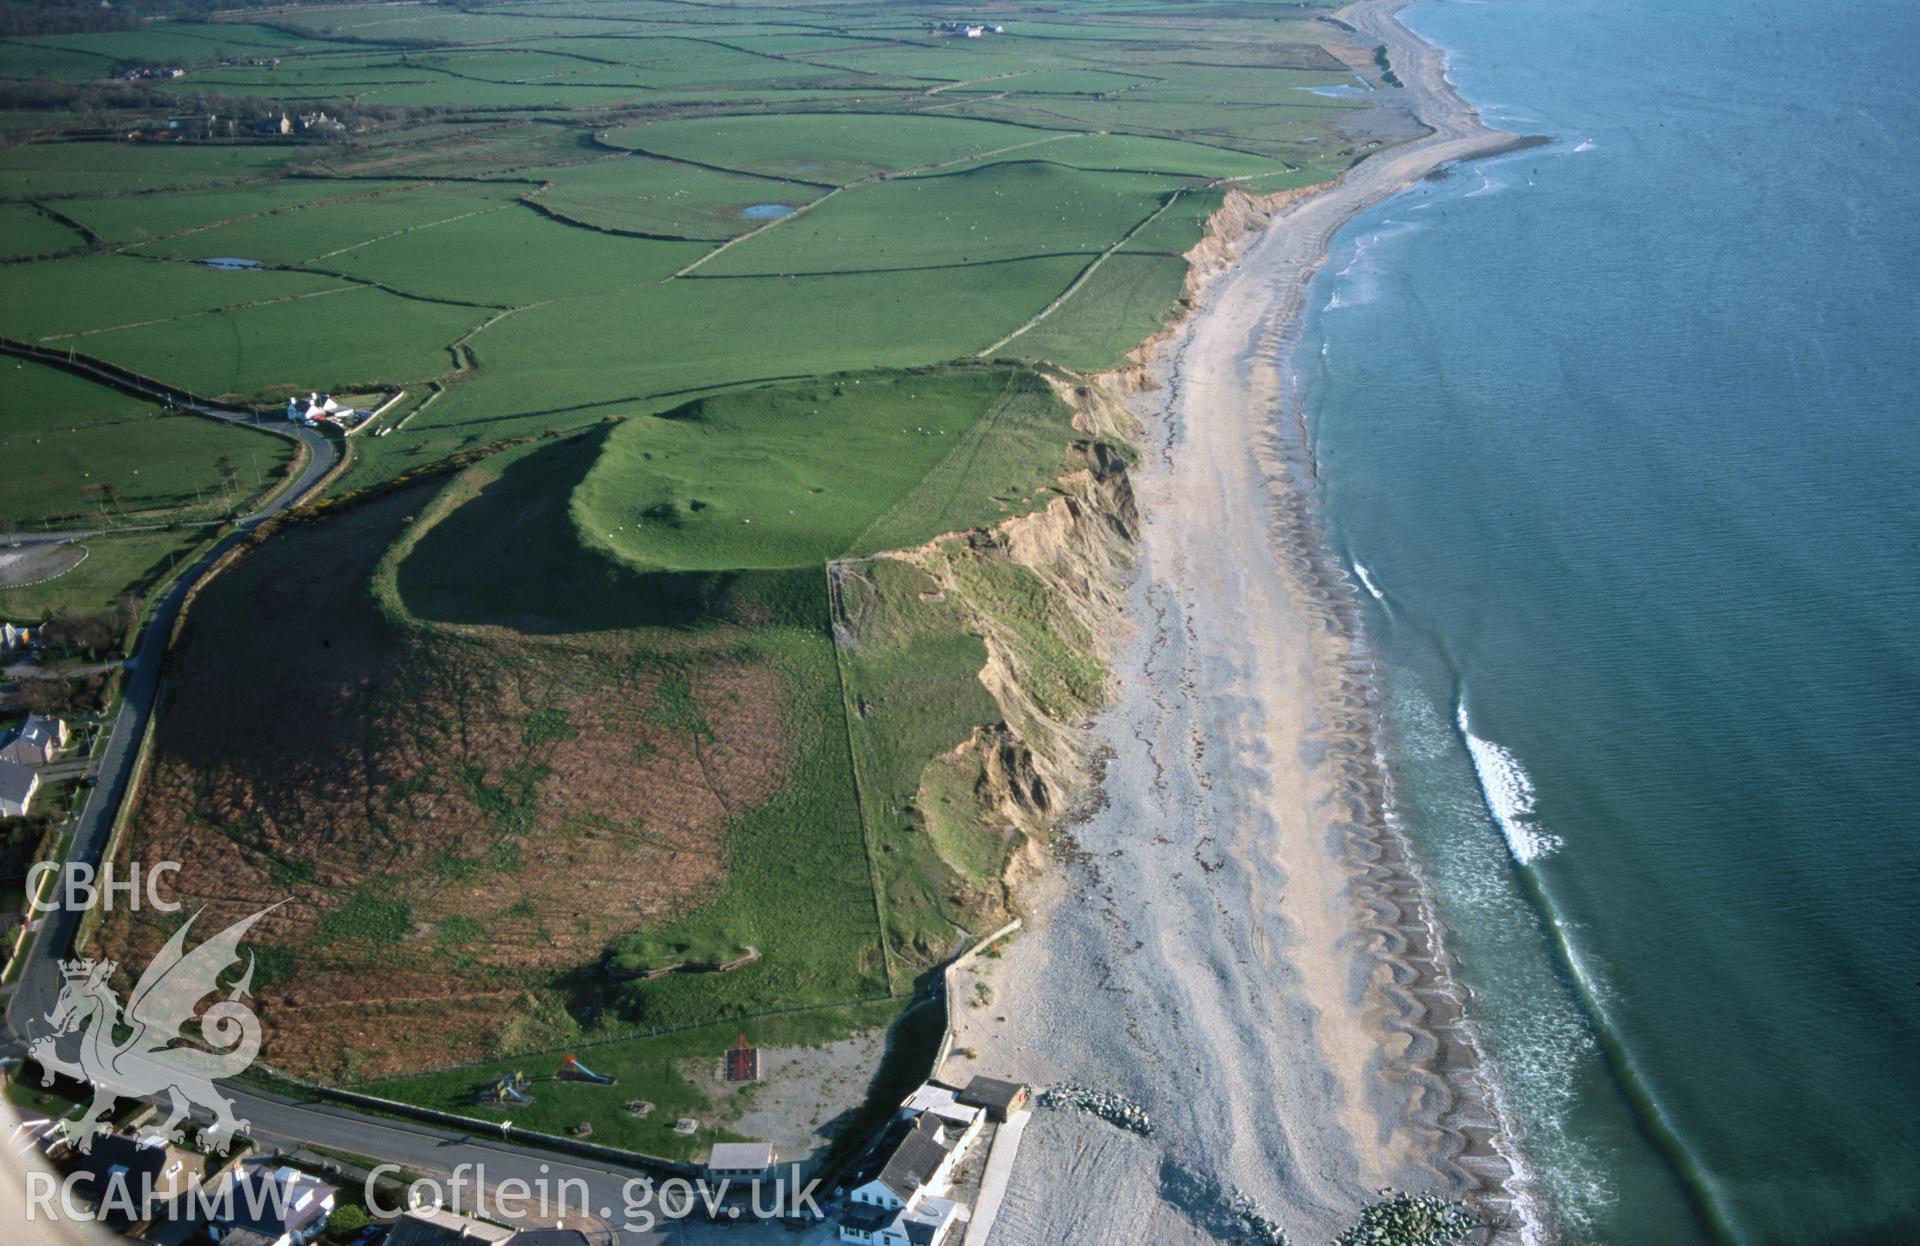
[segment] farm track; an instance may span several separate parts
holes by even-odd
[[[350,285],[262,300],[257,300],[171,316],[46,336],[36,339],[41,342],[58,342],[132,329],[172,323],[204,317],[350,292],[366,287],[357,282]]]
[[[1000,340],[976,353],[976,358],[985,358],[1001,349],[1040,323],[1072,298],[1088,282],[1101,266],[1142,230],[1175,204],[1186,191],[1177,190],[1154,212],[1135,224],[1129,231],[1091,262],[1061,294],[1021,326]]]
[[[836,187],[818,198],[745,234],[733,238],[662,280],[668,281],[686,277],[698,268],[733,246],[747,241],[796,218],[817,207],[841,192],[853,190],[885,181],[907,179],[937,170],[974,162],[1070,137],[1086,137],[1095,132],[1087,132],[1076,135],[1063,134],[944,161],[934,162],[897,171],[881,171]],[[738,174],[741,170],[722,170]]]
[[[312,208],[342,205],[431,187],[435,183],[423,182],[407,186],[393,187],[352,195],[347,195],[223,218],[192,227],[131,242],[111,244],[113,251],[124,253],[135,247],[152,245],[240,223],[274,216],[287,215]]]

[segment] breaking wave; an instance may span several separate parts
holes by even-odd
[[[1502,746],[1474,735],[1463,703],[1457,708],[1456,722],[1470,752],[1486,807],[1506,840],[1510,854],[1517,863],[1525,866],[1556,851],[1563,841],[1540,826],[1535,815],[1535,788],[1530,776],[1512,752]]]

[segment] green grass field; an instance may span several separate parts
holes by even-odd
[[[42,619],[63,611],[92,612],[109,610],[126,594],[140,596],[194,554],[211,534],[210,528],[188,527],[176,529],[85,537],[86,559],[69,572],[44,583],[18,588],[0,588],[0,616],[14,622]]]
[[[621,1077],[619,1093],[548,1082],[520,1123],[559,1131],[591,1119],[597,1141],[683,1156],[728,1133],[726,1115],[684,1073],[746,1029],[758,1042],[813,1041],[897,1023],[924,1055],[928,1009],[898,1021],[917,978],[1008,909],[999,876],[1024,835],[1008,812],[1015,734],[1084,716],[1104,687],[1084,624],[1062,612],[1046,579],[973,532],[1052,504],[1089,433],[1036,367],[1107,370],[1181,311],[1189,251],[1230,183],[1263,192],[1324,181],[1402,129],[1352,99],[1306,89],[1382,78],[1319,4],[1178,6],[1156,1],[995,10],[1007,32],[973,40],[930,35],[927,14],[834,0],[812,6],[525,0],[484,8],[353,3],[0,40],[0,76],[23,107],[0,111],[0,333],[93,356],[206,394],[271,404],[290,391],[409,392],[378,436],[356,436],[335,499],[421,471],[430,478],[284,528],[201,597],[221,638],[170,656],[198,673],[161,714],[158,739],[176,741],[145,827],[234,889],[302,896],[303,933],[263,970],[277,987],[295,947],[335,984],[337,1008],[275,997],[312,1043],[291,1057],[340,1078],[487,1057],[485,1066],[382,1081],[382,1092],[456,1110],[521,1052],[609,1039],[587,1062]],[[0,523],[214,517],[208,494],[256,491],[286,464],[284,441],[179,417],[28,367],[0,424]],[[0,615],[102,605],[162,573],[204,534],[187,529],[90,538],[88,561],[48,585],[0,592]],[[184,727],[259,699],[259,783]],[[762,958],[735,971],[638,981],[615,974],[678,957],[723,960],[752,945]],[[980,683],[990,640],[1020,674],[1027,699],[1007,710]],[[107,85],[128,63],[180,66],[183,77]],[[286,109],[296,134],[223,136]],[[307,708],[298,748],[276,740],[288,699]],[[879,1071],[874,1102],[895,1102],[911,1061]],[[672,1135],[674,1118],[712,1112],[698,1139]],[[390,982],[397,1000],[349,998],[363,981]],[[480,1002],[438,999],[451,980]]]
[[[294,456],[294,443],[284,438],[191,415],[167,412],[157,404],[121,394],[44,365],[14,360],[0,365],[7,379],[8,409],[0,418],[0,457],[8,466],[0,476],[0,530],[38,528],[46,525],[96,527],[152,521],[205,521],[245,507],[276,483]],[[222,458],[230,461],[231,478],[217,467]],[[119,494],[107,497],[97,486],[112,486]]]
[[[767,116],[703,118],[614,131],[604,136],[609,143],[658,155],[744,172],[823,185],[838,185],[878,174],[944,163],[1057,137],[1045,131],[964,119],[889,115],[776,114]]]
[[[509,1119],[523,1128],[565,1136],[579,1120],[595,1122],[594,1142],[671,1159],[695,1158],[716,1142],[745,1137],[729,1127],[737,1107],[716,1114],[713,1098],[685,1076],[688,1063],[717,1064],[743,1033],[756,1047],[818,1046],[875,1028],[889,1027],[889,1052],[867,1088],[869,1108],[840,1124],[838,1146],[856,1148],[928,1073],[939,1038],[939,1010],[925,1005],[908,1010],[895,1000],[878,1002],[757,1017],[577,1049],[580,1060],[597,1073],[618,1079],[613,1087],[550,1079],[565,1053],[556,1051],[539,1058],[504,1060],[438,1074],[373,1083],[365,1091],[489,1121]],[[531,1107],[500,1108],[476,1106],[473,1095],[498,1076],[526,1072],[535,1102]],[[622,1111],[625,1100],[642,1096],[656,1105],[644,1118]],[[692,1137],[675,1134],[673,1125],[684,1116],[702,1122]]]
[[[670,570],[774,569],[916,545],[939,533],[981,526],[1028,508],[1067,465],[1064,450],[1071,433],[1065,408],[1036,376],[1016,368],[976,367],[849,375],[752,390],[695,402],[660,416],[629,419],[609,435],[600,459],[575,493],[574,518],[588,540],[642,567]]]
[[[978,679],[987,651],[968,619],[923,571],[901,561],[878,559],[849,566],[840,577],[836,611],[850,639],[839,651],[848,702],[860,708],[848,718],[859,766],[862,802],[890,941],[916,968],[953,952],[957,930],[986,931],[1005,919],[997,882],[1007,855],[1017,843],[1017,833],[999,823],[982,798],[988,788],[978,755],[958,751],[977,731],[1000,723],[1001,711]]]
[[[86,240],[82,234],[39,209],[28,205],[0,204],[0,255],[9,258],[52,255],[84,246]]]
[[[932,268],[1065,254],[1094,255],[1114,244],[1126,231],[1153,213],[1174,186],[1163,179],[1131,174],[1093,173],[1035,161],[992,165],[959,172],[894,180],[844,191],[802,215],[733,246],[699,270],[702,276],[797,274]]]
[[[601,229],[720,242],[756,227],[762,222],[743,215],[748,208],[766,204],[795,208],[819,198],[821,190],[793,183],[727,173],[684,164],[635,156],[538,171],[554,185],[538,197],[539,204],[553,212]]]

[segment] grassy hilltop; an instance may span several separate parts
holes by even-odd
[[[466,1112],[477,1084],[579,1043],[622,1079],[620,1093],[552,1082],[518,1121],[555,1129],[590,1119],[596,1140],[686,1155],[729,1131],[694,1069],[745,1031],[760,1042],[821,1041],[898,1021],[930,970],[1010,913],[1002,876],[1028,835],[1055,813],[1044,738],[1097,704],[1104,679],[1071,593],[990,529],[1016,516],[1086,514],[1129,456],[1074,376],[1110,368],[1180,311],[1190,250],[1230,189],[1264,193],[1323,182],[1406,129],[1368,49],[1316,5],[1111,2],[1060,8],[528,0],[299,9],[0,39],[0,196],[8,224],[0,334],[107,361],[207,395],[266,405],[309,390],[401,395],[374,428],[354,435],[329,503],[277,526],[202,591],[181,636],[124,855],[181,860],[180,892],[216,920],[289,898],[258,930],[268,1062]],[[32,364],[0,432],[0,526],[81,510],[80,487],[106,479],[125,505],[190,519],[223,455],[270,481],[287,454],[276,440],[186,417],[167,417]],[[136,965],[173,927],[119,913],[101,929],[103,950]],[[52,608],[57,581],[0,595],[15,612]],[[106,75],[144,64],[187,71],[108,86]],[[950,19],[1005,24],[979,39],[937,31]],[[727,973],[647,971],[744,957]],[[674,1117],[705,1114],[698,1137],[673,1134]],[[916,1012],[899,1031],[908,1052],[927,1027]],[[638,1095],[661,1106],[643,1118],[618,1106]]]

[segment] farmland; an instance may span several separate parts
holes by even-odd
[[[161,408],[158,404],[116,393],[39,363],[14,361],[6,367],[10,410],[0,419],[0,456],[9,466],[0,476],[0,530],[51,527],[103,528],[160,521],[207,520],[241,508],[275,484],[293,457],[294,443],[275,436]]]
[[[1061,506],[1067,476],[1111,473],[1130,451],[1078,401],[1072,375],[1112,369],[1181,310],[1189,252],[1230,190],[1266,193],[1322,182],[1409,130],[1377,65],[1315,6],[1172,6],[1141,0],[996,14],[1006,33],[968,40],[931,33],[926,16],[866,2],[795,7],[541,0],[509,6],[328,6],[0,41],[0,76],[94,94],[51,125],[37,109],[0,132],[1,332],[269,411],[291,393],[404,391],[382,425],[354,438],[326,503],[274,524],[199,595],[179,640],[125,854],[180,860],[179,891],[222,920],[288,898],[257,930],[267,1059],[288,1071],[464,1111],[476,1082],[581,1043],[662,1111],[640,1120],[584,1086],[549,1085],[529,1120],[557,1130],[586,1118],[612,1143],[684,1155],[672,1116],[726,1117],[685,1072],[746,1025],[763,1041],[819,1041],[902,1021],[921,975],[1009,912],[1001,875],[1054,806],[1025,748],[1099,702],[1104,674],[1056,582],[1012,557],[993,526]],[[272,437],[164,414],[30,367],[0,428],[0,523],[83,518],[73,471],[138,463],[106,508],[191,513],[209,491],[273,480],[286,452]],[[51,583],[90,601],[167,550],[99,543],[111,556]],[[172,926],[122,913],[101,927],[100,945],[136,965]],[[749,946],[760,958],[727,972],[632,976],[675,950],[723,960]],[[1017,712],[981,681],[991,653],[1024,682]],[[100,79],[132,62],[185,71],[108,90]]]

